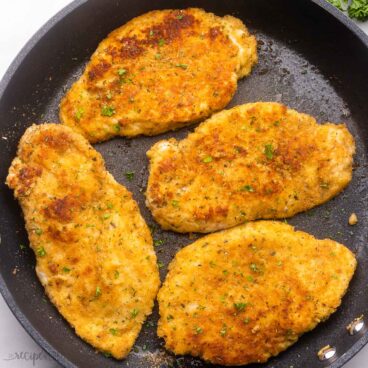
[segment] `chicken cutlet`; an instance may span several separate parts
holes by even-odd
[[[60,107],[60,120],[82,134],[91,142],[103,141],[115,136],[153,135],[187,125],[225,107],[234,95],[237,87],[237,80],[249,74],[257,59],[256,40],[249,33],[242,21],[231,16],[220,17],[196,8],[181,10],[164,10],[152,11],[133,19],[111,33],[98,47],[81,77],[71,88],[62,101]]]
[[[286,218],[325,202],[338,194],[351,181],[353,158],[355,147],[354,139],[344,124],[336,125],[329,122],[319,126],[313,117],[297,112],[277,103],[258,102],[239,106],[216,114],[202,124],[185,139],[178,141],[174,139],[158,141],[147,153],[150,160],[150,172],[146,194],[146,203],[156,220],[163,228],[181,232],[210,232],[231,227],[254,219]]]
[[[158,325],[158,336],[165,338],[166,348],[178,355],[190,354],[215,364],[228,365],[240,365],[265,362],[271,357],[277,355],[296,342],[301,335],[315,328],[318,323],[327,319],[339,306],[356,268],[356,261],[352,252],[341,244],[329,239],[319,240],[304,232],[294,230],[292,226],[281,222],[271,221],[262,221],[251,223],[206,236],[179,251],[169,267],[169,272],[158,295],[160,318]]]
[[[36,255],[36,272],[51,301],[80,337],[102,352],[107,353],[118,359],[125,357],[132,347],[145,319],[151,312],[159,284],[159,276],[151,235],[130,192],[116,181],[106,170],[101,155],[81,136],[68,127],[57,124],[43,124],[30,127],[21,139],[16,157],[12,163],[6,183],[13,191],[22,206],[31,247]]]

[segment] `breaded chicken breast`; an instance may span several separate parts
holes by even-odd
[[[297,112],[277,103],[258,102],[239,106],[216,114],[202,124],[184,140],[178,142],[174,139],[164,140],[157,143],[146,153],[150,161],[150,173],[146,195],[146,203],[158,223],[165,229],[169,229],[179,232],[210,232],[231,227],[249,220],[289,217],[325,202],[338,194],[351,181],[353,158],[355,147],[354,140],[344,124],[338,125],[327,123],[319,126],[313,117]]]
[[[177,354],[190,354],[215,364],[228,365],[240,365],[264,362],[286,349],[297,341],[300,335],[315,328],[318,323],[327,319],[340,304],[356,268],[356,260],[351,251],[344,246],[332,240],[318,240],[306,233],[294,230],[292,226],[279,222],[262,221],[251,223],[206,236],[179,251],[169,267],[169,272],[158,295],[160,318],[158,326],[158,336],[165,338],[166,348]]]
[[[81,136],[68,127],[53,124],[31,126],[21,139],[16,157],[11,165],[7,179],[7,185],[14,190],[15,197],[19,200],[23,211],[31,247],[36,255],[36,272],[50,299],[80,337],[99,350],[121,359],[129,353],[145,319],[151,312],[159,284],[158,270],[150,232],[139,212],[138,206],[126,188],[116,182],[106,170],[101,155]]]
[[[257,60],[256,41],[241,21],[231,16],[219,17],[200,9],[192,8],[184,10],[165,10],[153,11],[135,18],[113,32],[101,42],[81,77],[72,87],[62,101],[60,107],[60,118],[62,122],[84,135],[90,142],[102,141],[118,135],[131,137],[142,134],[153,135],[178,128],[205,117],[227,105],[236,91],[238,79],[248,75]]]

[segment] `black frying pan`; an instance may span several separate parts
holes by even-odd
[[[367,208],[368,182],[366,178],[368,125],[368,38],[349,20],[322,0],[227,0],[159,1],[77,0],[63,10],[40,30],[20,53],[6,74],[0,86],[0,153],[1,210],[0,215],[0,289],[10,308],[31,336],[51,355],[65,367],[207,367],[204,362],[189,357],[176,359],[163,350],[163,341],[156,337],[157,308],[143,328],[133,351],[125,361],[119,362],[96,353],[92,347],[80,340],[44,295],[44,291],[34,272],[34,257],[30,249],[22,250],[19,245],[28,243],[21,212],[10,191],[3,184],[20,137],[32,122],[58,121],[58,105],[61,97],[79,75],[97,45],[110,31],[136,16],[153,9],[168,8],[202,7],[219,15],[232,14],[242,19],[259,41],[259,63],[251,75],[240,82],[238,91],[230,105],[261,100],[282,102],[296,109],[313,115],[320,121],[346,122],[357,143],[356,167],[352,183],[341,195],[326,204],[290,219],[290,223],[321,238],[329,237],[345,244],[356,253],[359,264],[357,271],[341,307],[328,321],[301,338],[299,342],[278,357],[261,366],[271,368],[297,368],[340,367],[362,348],[368,339],[366,328],[351,337],[345,327],[355,318],[368,313],[367,240],[368,217]],[[120,138],[95,146],[105,157],[108,170],[133,192],[148,223],[155,223],[144,205],[144,189],[147,178],[147,160],[144,153],[157,140],[173,136],[182,139],[193,127],[155,137],[141,137],[131,140]],[[193,241],[188,236],[157,230],[153,236],[166,242],[157,249],[159,260],[166,265],[161,270],[161,279],[165,277],[167,265],[179,248]],[[316,353],[327,344],[336,347],[336,356],[331,360],[320,362]],[[348,227],[347,220],[351,212],[358,213],[359,223],[354,227]],[[124,175],[125,171],[135,171],[134,181],[127,181]]]

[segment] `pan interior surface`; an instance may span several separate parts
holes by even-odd
[[[48,24],[49,29],[38,41],[19,56],[16,70],[10,70],[2,83],[5,88],[0,100],[0,128],[2,165],[0,165],[2,210],[0,214],[0,274],[2,293],[15,314],[37,342],[65,367],[211,367],[202,361],[188,357],[176,358],[164,350],[164,342],[156,337],[158,315],[156,306],[153,315],[146,321],[134,348],[126,360],[119,362],[96,353],[93,348],[79,339],[46,297],[34,271],[35,259],[30,249],[21,249],[19,244],[28,244],[21,211],[11,192],[4,184],[8,169],[15,154],[18,142],[27,127],[33,123],[58,122],[58,105],[62,96],[82,72],[90,56],[99,43],[109,32],[133,17],[154,9],[200,7],[220,15],[230,14],[242,19],[258,40],[259,62],[249,77],[239,82],[238,90],[229,107],[244,103],[258,101],[277,101],[313,116],[320,122],[345,122],[356,140],[357,150],[353,180],[344,192],[330,202],[287,220],[291,224],[320,238],[331,238],[348,246],[357,255],[358,267],[342,305],[330,319],[302,337],[298,343],[266,364],[248,366],[272,368],[340,367],[368,341],[365,329],[351,337],[345,327],[356,318],[368,312],[367,278],[364,271],[368,266],[367,241],[368,207],[367,150],[368,128],[367,124],[368,108],[366,101],[368,94],[368,43],[361,40],[343,24],[313,1],[274,0],[220,1],[141,1],[91,0],[87,2],[76,2],[72,11],[65,11],[59,15],[59,19]],[[191,236],[162,231],[155,223],[144,204],[144,192],[148,176],[148,162],[145,153],[156,141],[172,137],[183,139],[195,126],[153,137],[140,137],[133,139],[118,138],[94,146],[103,154],[107,168],[115,178],[132,192],[148,224],[153,227],[153,239],[162,241],[156,250],[161,267],[161,281],[165,277],[168,265],[178,250],[201,236],[195,234]],[[317,352],[326,345],[335,346],[337,352],[334,359],[322,362],[317,358]],[[358,215],[359,223],[353,227],[348,225],[348,218],[353,211]],[[135,172],[132,181],[125,176],[126,172]]]

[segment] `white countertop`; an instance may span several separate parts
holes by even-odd
[[[0,79],[14,58],[23,46],[28,40],[47,20],[71,1],[67,0],[2,0],[0,3]],[[60,367],[57,363],[52,360],[31,338],[25,331],[14,317],[0,295],[0,368],[25,368],[29,367],[44,368],[56,368]],[[363,368],[368,367],[368,345],[344,367],[345,368]],[[368,22],[358,24],[368,35]]]

